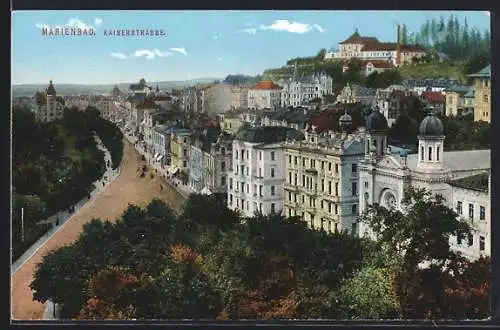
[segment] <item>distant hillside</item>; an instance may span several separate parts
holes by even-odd
[[[62,95],[83,94],[91,94],[110,93],[115,85],[113,84],[94,85],[74,84],[58,84],[53,82],[58,94]],[[192,86],[199,84],[210,83],[217,80],[223,80],[220,78],[198,78],[198,79],[179,81],[171,81],[149,82],[147,84],[155,89],[158,84],[160,89],[177,89]],[[24,84],[20,85],[12,85],[12,97],[27,96],[33,96],[38,91],[44,90],[49,84]],[[123,91],[128,90],[129,86],[134,83],[128,82],[130,83],[117,83],[119,89]]]
[[[441,63],[436,62],[405,65],[398,68],[399,73],[400,72],[403,79],[413,79],[436,78],[451,78],[458,79],[462,83],[466,83],[465,66],[466,63],[462,61],[445,61]]]

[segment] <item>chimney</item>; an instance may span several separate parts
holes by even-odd
[[[397,40],[396,57],[396,66],[398,66],[400,65],[400,61],[401,43],[401,35],[400,26],[398,23],[397,30]]]

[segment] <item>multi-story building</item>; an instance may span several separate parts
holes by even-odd
[[[399,38],[400,34],[398,25],[397,42],[395,43],[386,43],[380,42],[376,37],[362,37],[357,30],[348,38],[338,44],[339,51],[333,52],[327,52],[325,55],[325,59],[333,59],[348,60],[352,58],[357,58],[363,60],[375,60],[391,62],[393,65],[398,66],[407,63],[411,63],[414,58],[420,58],[426,55],[426,51],[421,45],[415,44],[401,44]]]
[[[304,105],[315,99],[320,99],[332,93],[332,78],[325,74],[315,75],[315,76],[285,81],[279,83],[283,87],[281,91],[281,106],[286,107],[294,106],[295,107]]]
[[[387,120],[379,111],[374,111],[368,116],[366,124],[367,133],[365,149],[365,157],[360,164],[360,192],[359,197],[360,213],[364,212],[369,205],[378,204],[384,207],[400,209],[406,188],[411,186],[425,189],[433,194],[441,194],[449,208],[459,209],[458,214],[467,215],[475,221],[479,210],[479,221],[485,221],[484,225],[479,226],[476,233],[480,236],[475,240],[473,236],[467,244],[461,245],[461,238],[450,237],[450,244],[453,249],[464,252],[466,256],[473,258],[483,253],[488,254],[490,232],[489,227],[490,223],[488,217],[490,213],[488,201],[491,195],[488,188],[487,198],[483,187],[482,195],[478,195],[477,189],[473,189],[471,183],[462,184],[456,189],[457,179],[463,179],[467,182],[471,181],[470,177],[478,174],[490,172],[490,150],[444,151],[444,142],[445,138],[443,125],[439,118],[431,114],[424,118],[420,125],[418,138],[419,142],[418,153],[407,155],[403,153],[398,155],[390,153],[387,147]],[[359,234],[374,237],[372,230],[366,224],[360,223]],[[468,207],[464,212],[461,207]]]
[[[349,104],[354,103],[360,103],[364,105],[371,106],[374,100],[376,92],[376,89],[372,88],[368,88],[360,85],[352,84],[347,84],[341,91],[337,97],[337,103],[345,103]]]
[[[418,100],[418,95],[413,92],[406,91],[403,86],[394,85],[389,87],[385,89],[378,89],[376,92],[374,103],[381,113],[386,117],[389,128],[394,124],[401,114],[408,110],[413,101]]]
[[[204,89],[203,101],[204,103],[204,112],[212,115],[217,113],[224,112],[231,109],[233,102],[232,98],[233,96],[232,86],[222,83],[217,83],[219,84],[214,84]]]
[[[170,172],[174,175],[178,171],[183,172],[187,182],[188,170],[189,154],[191,142],[191,131],[186,129],[177,129],[171,131],[170,145],[171,163],[171,167]]]
[[[181,109],[186,113],[196,114],[197,113],[202,113],[205,111],[204,104],[204,88],[207,86],[193,86],[195,87],[190,87],[183,90],[180,102]]]
[[[271,81],[263,81],[256,84],[248,90],[248,108],[253,109],[268,109],[280,106],[281,102],[281,87],[275,84]]]
[[[65,107],[70,109],[74,107],[81,111],[83,111],[87,109],[87,108],[90,104],[88,99],[86,96],[78,95],[72,95],[70,96],[65,96],[64,99],[65,103]]]
[[[444,115],[445,113],[445,100],[446,102],[445,94],[441,92],[436,92],[428,91],[423,93],[422,92],[421,99],[427,108],[428,107],[434,113]]]
[[[203,173],[204,175],[204,165],[203,152],[201,144],[196,143],[190,146],[189,155],[189,186],[194,192],[199,193],[203,190],[204,186]]]
[[[484,121],[490,123],[491,121],[491,65],[488,65],[487,67],[476,73],[468,76],[475,79],[475,92],[474,115],[474,121]]]
[[[359,190],[358,162],[364,157],[365,136],[363,131],[347,133],[353,120],[347,113],[340,117],[340,125],[344,131],[340,133],[329,132],[320,135],[311,130],[306,136],[306,141],[285,143],[285,170],[286,180],[284,186],[285,193],[284,212],[286,217],[299,216],[312,228],[321,229],[330,232],[344,231],[350,233],[356,233],[356,220],[358,216]]]
[[[460,116],[465,115],[469,113],[473,113],[473,109],[474,105],[470,98],[466,97],[466,95],[470,95],[469,91],[473,88],[469,86],[456,85],[449,88],[445,90],[445,110],[446,116]]]
[[[362,62],[361,60],[362,68],[362,72],[364,76],[368,76],[376,72],[381,73],[387,70],[393,69],[395,65],[391,62],[378,60],[363,60]]]
[[[283,127],[245,127],[240,128],[233,141],[232,150],[233,159],[232,164],[232,170],[229,175],[228,200],[228,208],[239,211],[246,217],[252,217],[257,211],[264,214],[275,213],[281,213],[283,209],[283,200],[284,196],[283,185],[285,179],[284,170],[283,147],[284,142],[288,140],[304,140],[304,135],[296,130]]]
[[[204,188],[211,193],[227,193],[228,185],[228,176],[232,169],[232,138],[226,134],[222,134],[217,137],[217,140],[204,146],[203,151],[203,174]]]
[[[44,93],[37,93],[35,96],[37,107],[35,113],[37,120],[44,122],[49,122],[63,117],[64,101],[61,97],[57,96],[57,94],[54,86],[52,80],[51,80],[48,87]]]
[[[152,133],[152,144],[153,146],[151,154],[153,155],[153,161],[157,164],[164,168],[171,165],[170,164],[171,157],[170,152],[170,137],[172,129],[164,125],[159,124],[154,126]]]
[[[232,112],[227,112],[219,115],[220,124],[223,131],[229,134],[234,135],[240,129],[243,124],[243,119],[242,121],[241,114],[243,114],[239,111],[230,111]]]
[[[231,101],[231,109],[244,109],[248,108],[248,88],[244,86],[231,86],[231,94],[232,92]]]

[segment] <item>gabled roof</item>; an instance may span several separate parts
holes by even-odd
[[[427,91],[429,92],[425,92],[422,94],[424,99],[429,102],[432,103],[441,102],[445,102],[445,97],[442,93],[438,92],[437,92]]]
[[[488,66],[484,68],[478,72],[474,74],[469,75],[469,77],[478,78],[486,78],[490,79],[491,77],[491,65],[488,65]]]
[[[357,30],[354,33],[345,40],[339,43],[340,44],[362,44],[377,43],[379,42],[377,38],[373,37],[361,37]]]
[[[275,84],[271,81],[263,81],[256,83],[251,89],[270,90],[282,89],[281,88],[281,87]]]

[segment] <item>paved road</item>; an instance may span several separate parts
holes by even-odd
[[[32,292],[29,285],[33,279],[36,264],[40,262],[47,253],[64,245],[70,244],[77,239],[82,230],[83,225],[88,222],[94,217],[112,221],[119,217],[127,207],[130,202],[140,206],[146,206],[152,198],[159,197],[167,201],[175,211],[179,212],[182,208],[185,198],[170,186],[165,184],[161,178],[155,175],[153,179],[148,175],[143,178],[138,177],[137,169],[144,164],[134,147],[124,139],[124,153],[118,177],[106,186],[103,192],[87,203],[75,214],[42,246],[11,276],[11,318],[18,320],[38,320],[43,318],[45,305],[32,300]],[[160,184],[164,186],[160,192]]]

